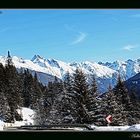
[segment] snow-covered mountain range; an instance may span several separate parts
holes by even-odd
[[[118,61],[118,60],[112,63],[107,63],[109,62],[103,63],[101,62],[97,63],[104,66],[108,66],[107,67],[119,72],[119,73],[123,75],[123,76],[126,80],[140,72],[140,59],[133,60],[129,59],[126,61]]]
[[[38,55],[36,55],[30,60],[24,60],[21,58],[14,56],[13,55],[12,60],[14,64],[17,69],[23,68],[24,69],[29,69],[34,75],[34,72],[37,72],[38,78],[43,84],[47,84],[49,81],[53,81],[55,76],[60,79],[62,80],[64,79],[67,72],[71,73],[70,74],[74,73],[75,69],[78,68],[82,69],[88,78],[89,83],[91,79],[92,74],[93,75],[95,75],[98,84],[98,88],[100,92],[104,92],[107,91],[108,86],[110,83],[113,87],[116,83],[118,74],[120,73],[125,80],[126,80],[140,72],[140,59],[134,60],[121,61],[116,61],[112,63],[107,63],[109,62],[104,63],[100,62],[96,63],[97,62],[88,62],[90,61],[80,62],[67,63],[54,59],[46,59]],[[6,58],[8,57],[4,56],[0,56],[0,63],[4,64],[5,66]]]

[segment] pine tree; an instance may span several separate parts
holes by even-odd
[[[83,103],[84,104],[88,95],[88,87],[86,79],[86,77],[82,71],[83,70],[77,69],[76,70],[74,76],[73,89],[75,93],[75,94],[79,100],[79,102]]]
[[[66,124],[64,123],[71,124],[76,123],[76,121],[75,121],[77,116],[75,116],[75,108],[73,106],[73,99],[71,98],[71,94],[66,92],[66,90],[64,89],[61,94],[61,99],[59,99],[59,101],[61,105],[60,111],[61,113],[62,119],[62,123]]]
[[[106,108],[107,106],[106,111],[106,117],[109,115],[113,116],[112,117],[112,123],[111,121],[110,125],[114,125],[115,126],[123,124],[122,113],[123,109],[123,105],[117,102],[117,99],[115,94],[111,86],[112,85],[109,85],[108,90],[108,91],[105,95],[105,102],[103,102],[107,104]]]
[[[69,74],[69,71],[65,76],[64,83],[64,87],[66,91],[66,92],[71,93],[73,92],[73,86],[72,88],[73,82],[72,76]]]
[[[13,121],[16,119],[17,120],[21,119],[22,118],[18,115],[17,110],[19,108],[21,101],[20,90],[18,82],[19,79],[18,74],[16,69],[13,65],[11,57],[9,51],[8,53],[7,62],[5,68],[5,82],[4,80],[6,89],[5,91],[7,100],[8,100],[8,105],[9,103],[11,117],[10,120]]]
[[[100,118],[101,120],[101,116],[98,115],[102,115],[101,112],[101,101],[99,97],[98,99],[99,94],[98,92],[96,80],[94,75],[90,78],[92,78],[91,81],[90,87],[89,88],[88,99],[86,103],[86,107],[89,115],[89,122],[90,124],[101,125]]]
[[[104,98],[107,105],[107,110],[106,114],[108,115],[112,115],[114,110],[114,108],[115,110],[118,105],[116,103],[116,99],[114,94],[113,91],[111,84],[109,84],[108,88],[108,92],[106,93]]]
[[[67,124],[65,123],[70,124],[75,123],[75,120],[74,115],[76,115],[72,113],[76,110],[72,110],[75,108],[72,108],[72,100],[68,93],[67,94],[65,89],[59,93],[55,99],[53,105],[52,104],[51,109],[47,115],[47,119],[46,123],[49,124]]]
[[[23,90],[22,88],[23,101],[24,107],[30,107],[31,103],[31,97],[30,93],[32,84],[32,77],[29,72],[29,70],[25,70],[23,76]]]
[[[69,123],[69,124],[76,123],[85,123],[89,122],[89,120],[88,111],[86,107],[86,103],[88,98],[88,86],[86,82],[86,78],[82,71],[78,70],[77,70],[73,77],[73,81],[71,77],[71,79],[69,79],[69,75],[66,76],[68,76],[67,79],[65,79],[64,83],[55,81],[55,82],[50,85],[52,85],[51,88],[48,86],[49,87],[48,94],[50,89],[53,97],[53,102],[51,106],[49,107],[51,108],[48,114],[47,115],[47,123],[52,124]],[[59,87],[61,87],[61,91],[60,89]],[[70,84],[71,82],[71,86]]]
[[[89,121],[89,116],[86,106],[86,104],[88,100],[88,85],[86,80],[86,76],[84,74],[80,69],[76,69],[75,74],[72,76],[74,77],[73,80],[74,78],[73,85],[73,101],[75,105],[73,107],[77,108],[76,109],[77,119],[77,123],[88,123]]]
[[[118,123],[118,125],[129,125],[129,122],[131,122],[131,119],[132,117],[130,112],[131,108],[131,104],[127,89],[126,88],[124,82],[125,81],[122,81],[120,76],[119,74],[117,84],[114,90],[115,95],[116,97],[116,101],[119,106],[120,106],[120,111],[122,112],[120,112],[122,123]]]
[[[98,95],[98,89],[96,80],[94,75],[92,75],[91,78],[92,78],[91,81],[90,90],[90,94],[96,96]]]
[[[55,75],[55,79],[53,83],[53,91],[54,95],[56,95],[63,91],[63,82],[58,80],[58,79]]]
[[[10,114],[9,113],[10,109],[8,103],[8,101],[5,95],[5,87],[4,78],[5,80],[4,73],[4,68],[2,64],[0,62],[0,119],[4,121],[5,122],[9,120]]]
[[[24,72],[23,87],[22,93],[23,97],[24,106],[27,107],[32,108],[32,109],[36,108],[37,102],[37,101],[40,97],[42,93],[41,88],[40,90],[40,85],[37,78],[37,77],[36,73],[34,78],[31,73],[30,74],[29,70],[25,70]]]
[[[138,96],[136,94],[135,88],[134,90],[132,87],[130,95],[131,108],[130,112],[132,117],[131,120],[130,125],[135,124],[139,124],[140,122],[140,102]]]
[[[33,109],[35,109],[42,95],[42,93],[40,85],[38,81],[37,74],[35,73],[34,77],[32,82],[33,82],[31,90],[33,90],[33,91],[29,93],[33,93],[29,96],[31,96],[31,103],[30,107]]]
[[[48,87],[45,93],[45,100],[46,98],[45,103],[47,107],[48,105],[48,107],[53,105],[55,98],[56,94],[55,96],[54,89],[54,87],[52,82],[49,82],[48,85]]]
[[[45,125],[46,123],[47,116],[46,118],[47,114],[46,115],[47,110],[45,109],[47,109],[44,104],[44,101],[43,96],[39,98],[37,103],[36,104],[36,108],[34,109],[35,113],[34,118],[34,124],[37,125]]]
[[[58,81],[58,77],[57,79],[56,76],[54,82],[49,82],[48,85],[45,95],[44,94],[46,101],[46,105],[51,106],[53,105],[54,101],[58,94],[62,92],[63,90],[63,85],[62,81]]]
[[[47,87],[45,87],[41,84],[38,81],[37,74],[35,73],[33,80],[33,92],[31,95],[30,93],[31,101],[30,107],[33,109],[34,109],[35,113],[34,118],[34,124],[37,125],[44,125],[46,124],[47,114],[49,111],[50,110],[47,104],[47,96],[46,96],[48,89],[47,91]]]

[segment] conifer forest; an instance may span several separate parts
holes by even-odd
[[[77,68],[74,74],[72,75],[68,73],[63,81],[55,77],[55,80],[52,82],[48,82],[48,86],[44,86],[38,79],[37,74],[33,74],[27,69],[16,69],[12,61],[10,54],[8,53],[7,59],[5,65],[0,64],[0,119],[6,122],[12,123],[13,122],[22,120],[22,116],[16,111],[22,107],[26,107],[34,110],[35,112],[34,121],[36,125],[61,124],[94,124],[98,126],[107,126],[107,122],[105,118],[109,115],[112,115],[112,122],[109,124],[112,126],[118,126],[138,124],[140,123],[140,102],[134,89],[128,93],[128,91],[123,80],[118,75],[117,84],[113,89],[110,84],[108,87],[108,91],[104,93],[99,93],[97,84],[96,79],[93,75],[92,78],[91,83],[88,83],[86,75],[82,71],[82,70]]]

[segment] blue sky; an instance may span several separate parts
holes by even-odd
[[[140,58],[140,10],[124,9],[124,10],[94,9],[89,10],[83,9],[80,10],[76,9],[71,10],[65,9],[49,10],[45,9],[27,10],[9,10],[4,9],[0,15],[0,55],[6,55],[7,51],[10,50],[12,55],[16,55],[25,59],[31,59],[36,53],[45,58],[52,58],[68,62],[79,61],[77,62],[86,61],[94,61],[96,62],[101,61],[105,62],[107,61],[111,62],[116,60],[120,60],[135,59]]]

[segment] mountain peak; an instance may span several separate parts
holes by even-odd
[[[46,60],[48,61],[48,62],[51,66],[60,68],[58,61],[59,60],[56,60],[51,58]]]
[[[126,79],[127,79],[135,75],[140,72],[140,58],[134,61],[134,60],[121,61],[117,60],[117,61],[111,63],[109,62],[104,63],[100,62],[97,63],[92,61],[76,62],[71,63],[67,63],[54,59],[50,59],[52,58],[46,59],[44,58],[39,55],[34,55],[32,59],[30,60],[24,60],[21,58],[14,56],[12,56],[12,60],[16,68],[20,69],[21,68],[29,69],[29,70],[38,72],[40,79],[41,82],[45,84],[52,80],[54,76],[55,76],[63,80],[65,76],[65,75],[68,71],[71,74],[73,74],[76,68],[80,68],[85,74],[87,77],[89,83],[90,81],[90,76],[94,74],[97,79],[97,82],[99,90],[100,91],[102,92],[107,91],[108,84],[112,83],[112,88],[116,83],[117,76],[119,71],[121,75],[126,77]],[[6,63],[7,56],[0,56],[0,64],[1,62],[4,66]],[[46,74],[47,76],[48,79],[46,79]]]
[[[39,55],[34,55],[32,59],[31,60],[31,61],[40,60],[38,59],[42,59],[44,58]]]

